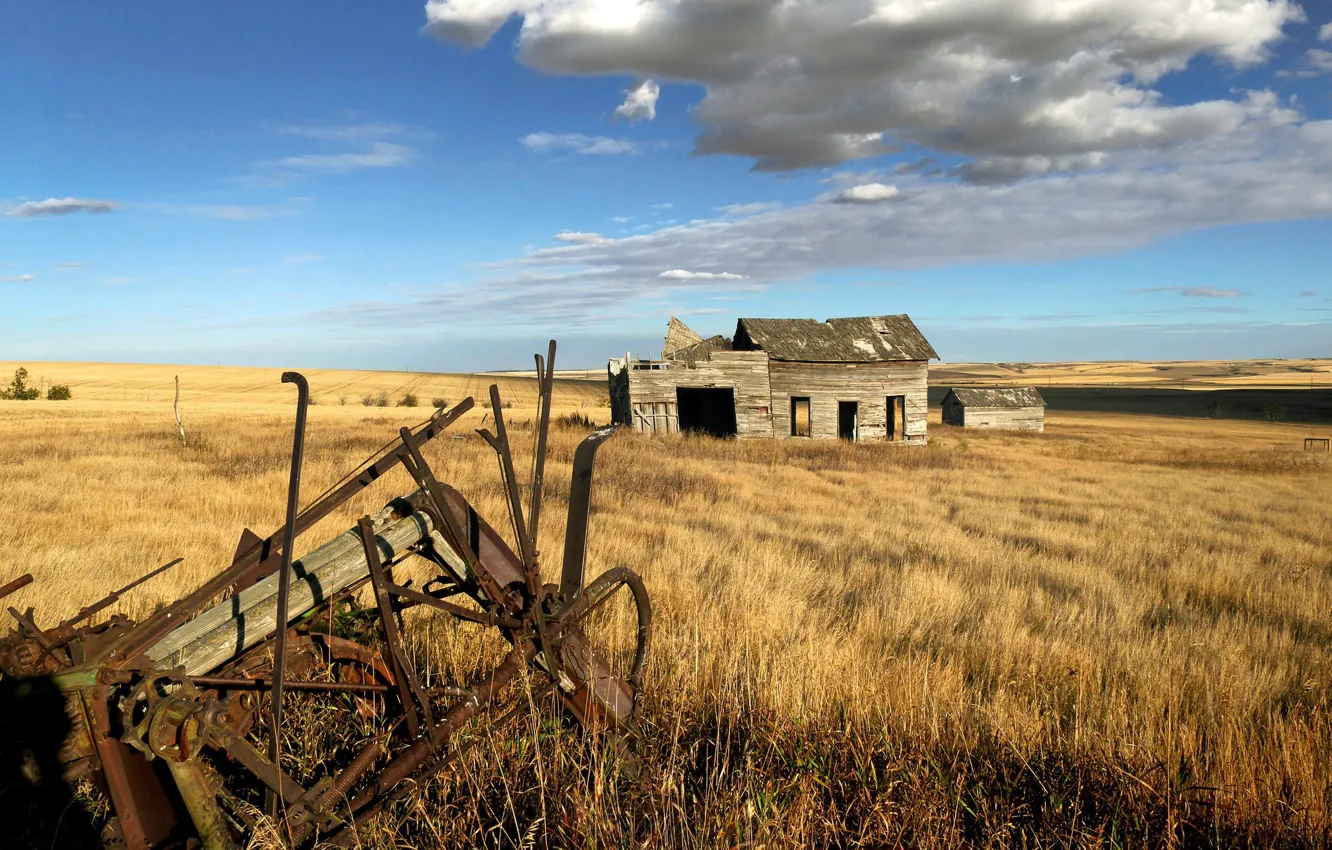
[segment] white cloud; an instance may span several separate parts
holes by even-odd
[[[1205,286],[1195,286],[1181,289],[1181,295],[1188,297],[1219,298],[1235,298],[1242,297],[1245,293],[1239,290],[1218,288]]]
[[[1332,41],[1332,21],[1323,25],[1322,26],[1319,31],[1319,40],[1324,41]]]
[[[374,142],[368,151],[346,152],[331,154],[310,154],[286,157],[279,160],[278,165],[287,169],[300,172],[317,171],[343,173],[362,169],[396,167],[408,164],[416,153],[410,146],[386,142]]]
[[[694,149],[701,154],[725,153],[754,158],[758,169],[779,170],[831,164],[879,154],[906,143],[986,161],[985,173],[1025,175],[1082,166],[1078,157],[1138,149],[1161,149],[1229,133],[1261,116],[1243,99],[1168,102],[1153,86],[1160,78],[1204,57],[1241,69],[1264,61],[1286,25],[1304,18],[1294,0],[1083,0],[1067,3],[1013,3],[1006,0],[831,0],[810,4],[768,0],[725,2],[562,0],[428,0],[427,29],[438,37],[471,47],[487,43],[510,16],[522,16],[517,53],[519,61],[545,72],[594,76],[636,74],[640,79],[700,85],[707,93],[692,113],[703,129]]]
[[[699,280],[716,280],[731,281],[744,279],[743,275],[725,272],[718,273],[691,271],[680,269],[672,269],[661,273],[657,276],[662,279],[688,281]]]
[[[1109,157],[1098,171],[1039,175],[1003,188],[906,176],[899,197],[882,204],[829,204],[823,195],[804,203],[741,217],[727,215],[610,240],[540,249],[492,266],[494,276],[473,289],[423,296],[412,308],[420,322],[441,321],[465,308],[521,320],[595,323],[641,310],[640,299],[662,294],[663,285],[691,286],[706,280],[715,289],[751,291],[846,269],[889,271],[972,263],[1045,262],[1138,248],[1182,232],[1253,222],[1332,217],[1332,120],[1248,128],[1231,136],[1194,142],[1169,152],[1122,152]],[[732,278],[697,278],[698,269],[713,269]],[[384,306],[384,320],[403,314],[401,304]]]
[[[13,275],[4,277],[2,281],[9,283],[16,283],[29,282],[36,279],[35,275],[28,273]]]
[[[655,118],[656,105],[659,95],[659,85],[651,79],[646,79],[627,91],[624,102],[614,110],[614,116],[632,121],[639,120],[651,120]]]
[[[1314,48],[1307,51],[1305,57],[1307,62],[1313,70],[1323,73],[1327,73],[1332,72],[1332,51]]]
[[[282,125],[277,128],[280,134],[306,138],[348,142],[362,142],[368,140],[381,139],[387,136],[405,134],[412,129],[405,125],[393,122],[368,122],[354,124],[332,125]]]
[[[521,142],[528,149],[539,152],[566,150],[585,155],[603,155],[636,154],[641,151],[641,146],[633,141],[602,136],[591,136],[577,133],[557,134],[545,132],[535,132],[522,137]]]
[[[876,182],[856,186],[843,190],[831,198],[832,203],[851,204],[875,204],[884,202],[899,196],[900,191],[896,186]]]
[[[298,264],[319,262],[325,259],[324,255],[312,254],[299,254],[286,257],[283,261],[286,264]]]
[[[752,202],[754,203],[733,204],[722,207],[720,211],[729,216],[743,216],[766,212],[781,208],[781,204],[777,202]]]
[[[10,206],[5,211],[5,216],[22,218],[49,215],[64,215],[77,212],[106,213],[118,208],[118,204],[114,201],[69,197],[60,199],[51,197],[43,201],[29,201]]]
[[[586,232],[563,232],[557,234],[554,238],[559,241],[574,244],[597,244],[608,241],[606,237],[596,233]]]
[[[615,223],[624,224],[633,221],[633,216],[614,216],[611,220]]]

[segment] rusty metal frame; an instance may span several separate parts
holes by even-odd
[[[40,630],[30,615],[10,609],[19,626],[8,638],[0,637],[0,676],[47,674],[57,666],[56,680],[86,719],[86,752],[78,751],[78,766],[108,792],[115,817],[110,835],[132,850],[196,834],[206,850],[231,846],[233,830],[253,821],[243,810],[223,816],[197,756],[204,751],[226,758],[267,792],[269,808],[292,847],[304,845],[316,835],[343,845],[354,844],[357,826],[441,770],[476,741],[450,746],[457,732],[495,703],[525,669],[536,673],[535,695],[556,694],[571,716],[591,730],[611,729],[631,738],[651,626],[651,607],[641,578],[625,568],[612,569],[583,589],[593,468],[597,448],[616,431],[614,426],[594,431],[575,450],[562,578],[559,588],[542,583],[538,542],[553,392],[556,345],[552,340],[546,358],[536,354],[538,404],[529,495],[524,506],[499,387],[489,387],[495,431],[477,430],[497,455],[517,552],[455,490],[437,479],[421,448],[475,406],[471,398],[413,428],[406,428],[370,461],[301,511],[299,505],[309,385],[299,373],[284,373],[283,382],[298,385],[297,411],[285,524],[265,539],[246,530],[231,564],[184,598],[136,624],[119,613],[101,624],[83,625],[142,583],[179,563],[179,559],[156,569],[51,629]],[[295,538],[401,462],[419,491],[389,503],[395,519],[418,513],[423,537],[404,552],[384,554],[370,517],[361,517],[355,528],[367,575],[301,611],[289,611]],[[381,696],[387,730],[366,741],[350,763],[305,788],[280,768],[284,690],[355,697],[348,705]],[[276,619],[271,636],[202,675],[186,675],[186,668],[156,669],[146,652],[162,638],[220,597],[238,592],[277,571]],[[426,688],[405,648],[401,611],[423,605],[465,622],[499,629],[512,649],[496,668],[466,689],[441,683]],[[627,677],[611,670],[581,626],[589,616],[622,588],[631,592],[639,617],[638,646]],[[351,614],[379,622],[383,654],[332,635],[336,601],[369,587],[375,605]],[[394,582],[391,569],[412,552],[440,565],[440,574],[419,589]],[[352,681],[312,681],[310,661],[351,663],[372,674]],[[245,736],[264,710],[258,700],[267,694],[271,751],[266,759]],[[498,716],[501,727],[532,703],[522,701]],[[30,575],[0,586],[0,597],[28,585]],[[445,601],[458,593],[469,596],[480,611]],[[328,619],[327,646],[313,627],[324,614]]]

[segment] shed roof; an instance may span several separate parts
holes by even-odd
[[[1012,387],[1008,388],[982,389],[978,388],[954,388],[949,391],[965,406],[993,408],[1012,408],[1045,407],[1044,400],[1035,387]]]
[[[869,362],[937,359],[938,355],[906,314],[840,318],[821,322],[811,319],[765,319],[743,318],[738,321],[734,344],[735,350],[762,349],[772,359],[782,361],[826,362]]]

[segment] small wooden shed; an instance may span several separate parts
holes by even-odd
[[[1035,387],[989,388],[952,388],[942,401],[943,423],[970,428],[982,428],[1002,430],[1023,430],[1043,432],[1045,402]]]

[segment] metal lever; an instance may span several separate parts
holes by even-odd
[[[280,738],[290,577],[296,528],[305,427],[309,397],[309,385],[305,377],[296,371],[283,372],[281,383],[295,383],[298,390],[297,411],[286,517],[278,581],[272,696],[272,728],[270,748],[270,760],[274,768],[280,770]],[[269,813],[276,818],[281,795],[269,794]]]
[[[567,603],[571,602],[583,589],[587,534],[594,462],[597,449],[618,430],[619,424],[612,424],[596,430],[582,441],[576,450],[573,463],[562,575],[560,587],[560,597]]]

